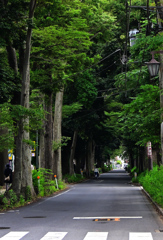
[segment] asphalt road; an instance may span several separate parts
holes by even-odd
[[[0,214],[0,239],[3,240],[60,240],[140,240],[163,240],[163,223],[153,207],[140,188],[140,187],[129,185],[130,179],[127,173],[121,170],[113,171],[109,173],[103,174],[97,179],[92,179],[80,184],[73,185],[66,191],[51,197],[42,199],[38,202],[12,211],[5,212]]]

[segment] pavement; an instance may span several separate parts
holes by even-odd
[[[144,193],[152,203],[155,207],[159,213],[160,214],[163,216],[163,208],[162,208],[155,202],[153,200],[149,194],[148,195],[148,191],[147,193],[146,191],[141,185],[140,187]]]
[[[141,190],[139,186],[133,186],[129,184],[130,176],[119,170],[104,174],[101,174],[98,179],[91,179],[79,184],[70,185],[70,189],[59,194],[46,198],[42,198],[37,202],[9,211],[4,211],[0,216],[0,239],[13,239],[18,236],[17,240],[22,238],[25,240],[51,239],[70,240],[97,240],[102,239],[115,240],[119,239],[124,240],[148,240],[163,240],[162,235],[163,225],[156,211]]]

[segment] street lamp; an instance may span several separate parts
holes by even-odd
[[[149,72],[151,77],[154,77],[158,75],[160,64],[160,62],[156,61],[154,58],[154,54],[161,53],[163,53],[162,49],[161,51],[153,51],[151,52],[152,56],[152,60],[150,62],[146,62],[146,63],[148,67]]]

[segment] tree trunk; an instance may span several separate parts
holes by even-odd
[[[92,140],[90,139],[89,138],[87,145],[87,153],[86,162],[87,160],[86,165],[87,169],[86,171],[88,175],[89,177],[92,169],[93,171],[94,169],[94,165],[95,161],[94,157],[95,159],[95,146]]]
[[[162,21],[159,20],[163,20],[163,9],[162,8],[158,8],[157,11],[158,19],[160,28],[161,26],[162,28],[163,24]],[[163,5],[163,0],[155,0],[155,3],[157,7],[162,7]]]
[[[18,67],[16,53],[15,49],[10,45],[9,44],[6,48],[8,55],[8,60],[10,67],[16,72],[14,73],[18,73]]]
[[[31,156],[30,147],[23,139],[28,141],[29,139],[29,132],[24,129],[25,124],[27,127],[29,124],[29,119],[28,117],[23,120],[21,120],[19,126],[18,136],[16,146],[15,172],[15,174],[13,184],[13,188],[17,194],[23,193],[21,194],[25,195],[26,193],[26,188],[29,187],[31,192],[32,197],[33,196],[35,195],[32,181],[31,166]],[[21,98],[21,105],[26,108],[29,108],[29,101],[30,79],[30,58],[31,44],[32,28],[28,26],[27,34],[25,55],[23,65],[22,83]],[[32,0],[30,1],[29,12],[29,19],[32,23],[33,20],[34,12],[36,5],[36,1],[38,0]]]
[[[50,169],[53,170],[52,151],[52,139],[53,127],[52,110],[52,102],[53,94],[51,93],[49,97],[49,100],[46,107],[47,115],[46,115],[45,132],[45,141],[44,139],[45,143],[45,167],[46,169]]]
[[[161,62],[159,74],[160,90],[160,108],[163,109],[163,97],[162,93],[163,89],[163,54],[160,54]],[[163,114],[161,111],[161,164],[163,164]]]
[[[76,129],[74,132],[71,148],[71,150],[69,162],[69,172],[71,175],[74,174],[74,165],[73,161],[75,153],[77,138],[78,132]]]
[[[64,89],[60,90],[62,91],[56,93],[55,106],[54,120],[53,131],[53,140],[57,143],[61,143],[61,139],[62,135],[61,130],[62,117],[62,113],[63,95]],[[62,169],[61,152],[61,147],[58,148],[58,149],[54,151],[54,156],[53,154],[54,160],[54,167],[53,171],[57,176],[58,179],[62,179]]]
[[[40,134],[39,147],[39,168],[45,168],[45,127],[44,125],[42,130],[41,128]]]
[[[8,151],[7,149],[2,152],[0,152],[0,186],[3,186],[4,184],[4,173],[5,165],[9,162],[8,159]],[[8,129],[1,129],[0,127],[0,135],[6,134],[7,130]]]

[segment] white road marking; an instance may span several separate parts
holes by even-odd
[[[108,232],[88,232],[84,239],[82,240],[100,240],[98,239],[102,240],[106,240],[108,235]]]
[[[152,234],[149,232],[130,232],[129,235],[129,240],[153,240]],[[83,240],[107,240],[108,234],[108,232],[88,232]],[[29,232],[22,231],[17,232],[12,231],[0,238],[0,240],[18,240],[22,239],[25,235],[29,233]],[[66,236],[68,232],[48,232],[47,234],[43,236],[40,240],[63,240],[65,236]]]
[[[39,240],[62,240],[65,236],[67,233],[68,232],[48,232],[44,237]]]
[[[55,198],[67,193],[68,192],[72,190],[73,189],[70,189],[62,193],[56,195],[51,198]]]
[[[75,217],[72,219],[76,220],[80,220],[84,219],[86,220],[89,219],[87,220],[92,219],[90,220],[97,219],[112,219],[116,218],[125,219],[141,219],[144,217],[140,216],[105,216],[101,217]]]
[[[153,240],[152,234],[148,232],[143,232],[137,233],[139,232],[135,233],[137,232],[130,232],[129,235],[129,240]]]
[[[50,197],[39,203],[33,206],[34,207],[38,205],[40,205],[47,201],[51,200],[52,199],[60,196],[67,193],[68,192],[72,190],[73,189],[70,189],[62,193],[55,195],[57,196]]]
[[[27,232],[10,232],[1,238],[0,239],[3,240],[19,240],[27,234],[29,233]]]

